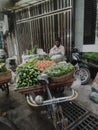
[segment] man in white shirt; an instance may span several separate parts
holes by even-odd
[[[50,49],[50,51],[49,55],[51,59],[56,61],[60,61],[64,60],[65,50],[64,46],[62,45],[61,44],[61,39],[58,37],[57,39],[56,37],[55,44],[53,47],[53,48]]]

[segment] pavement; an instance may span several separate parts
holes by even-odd
[[[25,99],[25,96],[19,93],[14,91],[15,87],[15,84],[10,84],[9,86],[10,92],[9,96],[6,96],[5,93],[0,90],[0,113],[7,112],[7,114],[6,116],[15,123],[19,130],[50,130],[54,130],[54,128],[51,122],[49,122],[47,118],[43,115],[39,113],[41,112],[39,110],[35,110],[28,105]],[[78,96],[76,100],[76,102],[78,102],[85,107],[85,108],[98,115],[98,104],[96,104],[89,99],[89,95],[91,91],[92,84],[91,83],[87,85],[81,85],[77,90],[79,95]]]
[[[92,84],[87,84],[89,85],[81,85],[81,86],[78,90],[78,98],[75,100],[84,106],[85,108],[94,113],[98,115],[98,104],[95,103],[89,99],[89,95],[91,92],[91,90]]]

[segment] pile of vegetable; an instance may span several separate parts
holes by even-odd
[[[56,64],[55,63],[54,61],[46,60],[40,60],[42,61],[38,61],[35,65],[35,67],[41,70],[43,70],[48,67],[52,65],[52,64]]]
[[[38,83],[37,77],[42,73],[44,73],[48,75],[50,77],[56,77],[64,75],[70,72],[74,69],[74,66],[70,63],[63,62],[55,63],[54,61],[48,60],[43,60],[33,59],[31,60],[30,60],[24,64],[21,65],[17,67],[16,72],[16,84],[17,88],[24,87],[36,86]]]
[[[54,64],[54,61],[44,60],[39,60],[39,56],[38,58],[34,58],[29,60],[25,63],[17,67],[16,72],[16,84],[17,88],[22,87],[33,86],[37,84],[38,82],[37,78],[38,76],[42,71],[44,69],[47,67],[52,66],[50,65]]]
[[[37,84],[38,82],[37,78],[38,76],[41,72],[39,69],[29,66],[19,66],[16,71],[16,84],[17,88],[22,87],[29,86],[27,87],[32,86],[33,86]]]
[[[74,66],[70,63],[62,62],[64,63],[60,62],[55,64],[54,64],[44,70],[43,73],[48,75],[50,77],[58,77],[66,74],[70,72],[74,69]]]

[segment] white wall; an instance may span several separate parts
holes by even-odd
[[[84,26],[84,0],[76,0],[75,7],[75,45],[81,52],[83,49],[83,40]]]

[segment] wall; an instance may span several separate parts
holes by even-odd
[[[84,0],[75,0],[75,45],[81,52],[83,49],[83,39],[84,25]]]

